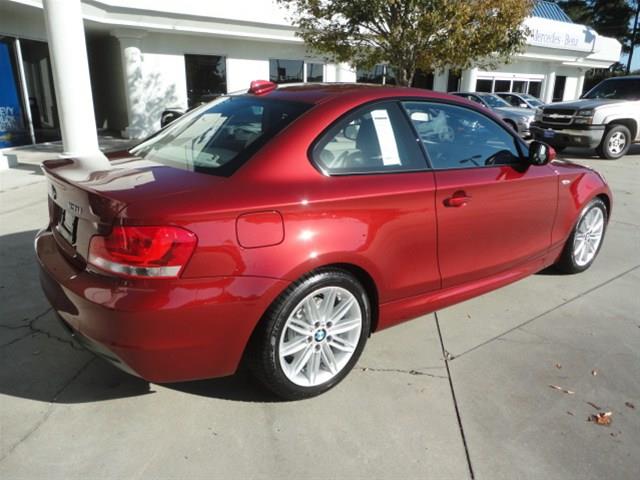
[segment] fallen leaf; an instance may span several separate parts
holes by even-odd
[[[596,423],[596,424],[605,426],[611,424],[612,418],[612,412],[608,411],[609,412],[599,412],[598,414],[592,415],[589,417],[589,421]]]
[[[568,414],[572,416],[574,416],[574,413],[570,411],[567,411],[567,415]]]
[[[598,373],[597,370],[596,371],[595,369],[591,371],[591,373],[593,376],[597,376]]]
[[[571,395],[575,394],[575,392],[567,389],[565,389],[559,386],[550,384],[549,387],[563,392],[567,394]]]
[[[630,402],[625,402],[625,406],[627,406],[629,408],[634,409],[636,408],[634,404]]]
[[[558,369],[561,369],[562,367],[562,365],[558,363],[556,365],[555,363],[555,367]]]

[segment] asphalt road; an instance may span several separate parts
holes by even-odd
[[[604,161],[578,151],[567,151],[564,156],[592,166],[604,173],[614,192],[614,211],[602,251],[590,271],[569,277],[546,271],[502,289],[372,336],[356,369],[341,385],[319,398],[297,402],[280,402],[258,389],[242,374],[231,378],[173,385],[153,385],[118,371],[73,343],[57,324],[41,292],[32,250],[33,235],[47,221],[45,184],[35,165],[24,164],[0,175],[0,478],[86,479],[91,478],[338,478],[635,479],[640,471],[640,213],[640,147],[619,161]],[[611,424],[603,427],[587,419],[598,412],[611,412]]]

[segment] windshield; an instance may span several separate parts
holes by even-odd
[[[507,102],[498,96],[493,94],[483,94],[485,95],[480,95],[481,99],[488,105],[495,108],[502,107],[510,107],[511,105]]]
[[[545,104],[537,98],[532,95],[528,94],[521,94],[522,97],[527,100],[528,103],[532,106],[537,107]]]
[[[633,100],[640,100],[640,79],[636,78],[618,78],[616,79],[609,79],[602,82],[585,94],[583,98],[590,99],[610,99]]]
[[[266,99],[247,95],[223,97],[179,119],[151,138],[131,150],[133,154],[157,163],[193,171],[225,176],[231,175],[268,141],[311,106],[308,104]]]

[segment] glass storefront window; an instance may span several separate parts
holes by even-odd
[[[323,82],[323,64],[315,63],[307,63],[306,82]]]
[[[14,57],[13,45],[11,40],[0,40],[0,148],[25,144],[29,141],[24,122],[22,104],[18,88],[17,73]]]
[[[528,93],[538,98],[540,98],[541,86],[542,81],[530,81],[529,84],[527,93]]]
[[[555,81],[552,99],[553,102],[559,102],[563,100],[566,81],[566,76],[557,76]]]
[[[219,56],[186,54],[185,59],[188,105],[191,107],[200,103],[208,102],[223,94],[227,93],[226,78],[226,61],[225,57]]]
[[[511,81],[509,80],[495,80],[494,88],[494,92],[509,92],[511,88]]]
[[[453,92],[458,91],[460,87],[461,71],[459,70],[449,70],[448,74],[447,85],[447,92]]]
[[[382,84],[384,76],[384,65],[376,65],[375,67],[368,69],[358,68],[356,73],[357,83],[371,83]]]
[[[513,83],[511,91],[515,93],[525,93],[526,91],[526,86],[527,82],[526,81],[518,80],[514,80]]]
[[[476,83],[476,87],[475,91],[480,92],[486,92],[488,93],[492,92],[492,80],[488,79],[478,79]]]
[[[303,73],[304,63],[302,60],[292,60],[270,59],[269,61],[270,71],[270,81],[278,84],[295,83],[300,83],[304,81]]]
[[[419,88],[428,89],[432,90],[434,82],[434,75],[432,72],[426,73],[423,71],[418,69],[414,75],[413,81],[411,86],[415,88]]]

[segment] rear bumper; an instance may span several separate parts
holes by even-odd
[[[248,340],[256,324],[273,299],[286,287],[286,282],[264,277],[224,277],[193,279],[125,281],[80,270],[70,264],[59,250],[50,231],[42,231],[36,236],[35,247],[40,267],[40,275],[42,287],[49,301],[62,320],[86,347],[124,370],[154,382],[174,382],[231,375],[236,371]]]
[[[533,138],[544,142],[556,147],[578,147],[593,148],[597,147],[600,143],[604,134],[605,126],[591,126],[582,129],[550,127],[539,123],[535,123],[530,126],[530,130]]]

